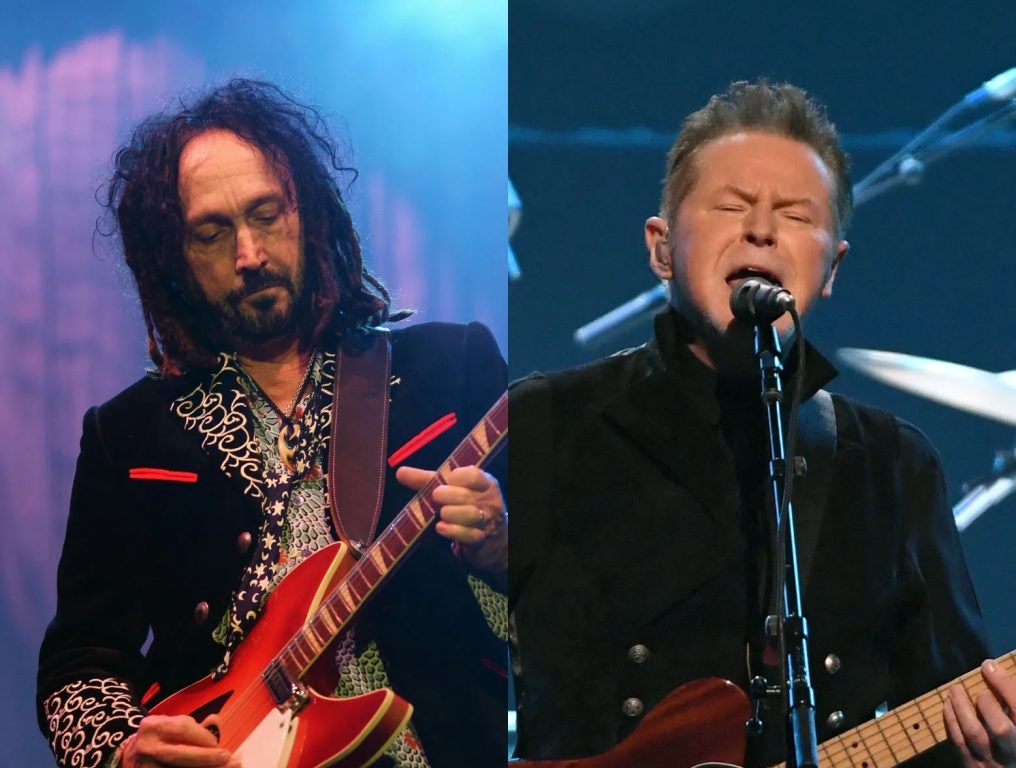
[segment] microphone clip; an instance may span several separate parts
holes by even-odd
[[[750,277],[739,282],[734,288],[730,297],[730,309],[736,319],[751,325],[761,325],[773,322],[795,306],[795,300],[792,294],[782,287],[762,278]]]

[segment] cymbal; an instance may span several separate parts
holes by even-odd
[[[893,352],[842,347],[838,352],[839,358],[852,367],[884,383],[959,409],[1011,425],[1016,426],[1016,371],[995,373],[944,361]]]

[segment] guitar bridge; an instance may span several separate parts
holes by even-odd
[[[310,699],[310,694],[307,687],[291,676],[278,660],[271,663],[262,673],[262,678],[268,689],[279,711],[288,711],[295,713],[302,709]]]
[[[310,698],[310,694],[306,686],[301,683],[297,682],[291,685],[289,698],[278,708],[283,711],[287,710],[294,714],[300,710],[306,705]]]

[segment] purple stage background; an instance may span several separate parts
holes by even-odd
[[[394,290],[396,305],[418,309],[414,321],[478,319],[491,326],[506,352],[507,308],[505,265],[507,3],[418,3],[381,0],[333,4],[322,1],[270,14],[249,3],[225,2],[211,9],[193,1],[160,9],[119,2],[92,2],[86,10],[67,3],[49,3],[46,12],[0,11],[0,354],[6,360],[0,380],[0,468],[5,554],[0,563],[0,720],[5,765],[32,766],[52,763],[34,722],[34,671],[38,642],[54,607],[54,581],[83,411],[140,377],[147,363],[140,320],[132,290],[111,242],[93,234],[101,208],[95,199],[108,171],[111,155],[137,118],[163,107],[174,95],[237,75],[269,78],[323,109],[359,176],[350,188],[353,211],[370,262]],[[117,557],[117,542],[113,539],[96,557]]]

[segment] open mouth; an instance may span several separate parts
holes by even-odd
[[[732,287],[736,284],[748,278],[757,278],[765,280],[778,286],[782,287],[782,283],[779,277],[773,272],[763,267],[751,266],[747,266],[736,270],[726,277],[726,283]]]

